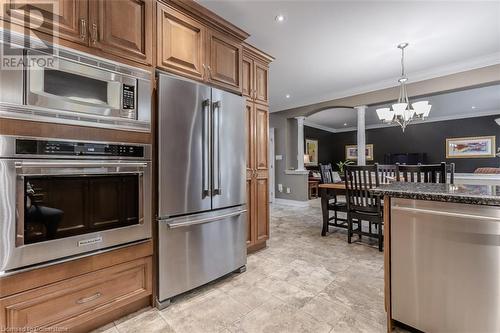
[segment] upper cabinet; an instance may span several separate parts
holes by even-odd
[[[117,57],[148,65],[152,64],[153,0],[31,0],[28,6],[24,0],[0,0],[6,10],[2,13],[3,19],[20,26],[25,26],[29,24],[30,29],[42,32],[47,35],[41,37],[47,39],[51,36],[57,37],[56,43],[100,56],[113,58]]]
[[[206,74],[205,55],[205,45],[206,29],[203,25],[174,9],[158,3],[157,12],[157,66],[173,73],[203,80]]]
[[[242,48],[241,42],[236,41],[222,34],[215,31],[210,31],[208,41],[207,63],[208,75],[208,81],[221,86],[240,92],[242,83],[241,76]]]
[[[91,13],[89,22],[90,36],[90,43],[92,47],[96,47],[108,53],[114,54],[121,57],[149,64],[151,64],[152,60],[151,48],[152,42],[152,30],[153,4],[151,0],[91,0]]]
[[[267,105],[269,102],[269,64],[273,59],[272,57],[253,47],[247,44],[244,44],[243,49],[242,74],[242,93],[250,99],[255,102]]]
[[[88,43],[88,30],[87,32],[89,2],[86,0],[32,0],[29,7],[25,0],[1,0],[0,3],[4,6],[2,9],[2,15],[12,23],[24,26],[29,20],[30,26],[33,30],[40,31],[59,38],[84,45]]]
[[[241,93],[242,85],[242,60],[243,56],[242,41],[249,35],[242,31],[192,1],[171,0],[157,3],[157,57],[156,66],[166,71],[204,82],[210,83],[216,86],[239,93]]]

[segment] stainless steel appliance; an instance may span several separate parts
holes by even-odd
[[[391,210],[391,285],[392,317],[398,321],[424,332],[500,332],[500,207],[403,199],[393,199]]]
[[[243,267],[246,263],[246,226],[245,135],[245,105],[242,97],[201,84],[160,73],[158,93],[159,103],[159,255],[159,307],[165,306],[170,298]]]
[[[151,121],[151,83],[152,73],[147,71],[58,47],[54,49],[54,54],[48,54],[35,49],[19,47],[10,50],[9,59],[21,59],[23,65],[17,70],[4,65],[0,71],[0,116],[5,117],[90,126],[106,127],[149,132]],[[2,47],[17,45],[21,42],[14,38],[8,43],[3,43]]]
[[[151,145],[92,142],[77,142],[64,140],[0,136],[0,177],[2,185],[0,193],[0,273],[52,261],[150,238],[151,234]]]

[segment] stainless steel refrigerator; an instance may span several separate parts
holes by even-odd
[[[246,264],[246,242],[245,117],[244,98],[200,83],[159,73],[158,96],[159,129],[158,133],[159,181],[159,224],[159,292],[158,307],[165,307],[172,297],[209,282],[233,271],[243,269]]]

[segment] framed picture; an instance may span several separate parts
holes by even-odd
[[[483,136],[481,137],[474,137],[454,138],[450,138],[446,139],[446,159],[455,158],[484,158],[495,157],[495,148],[496,150],[495,136]]]
[[[304,164],[310,166],[317,166],[318,164],[318,140],[308,139],[306,139],[305,154],[304,160]]]
[[[357,145],[346,145],[346,160],[357,160]],[[374,148],[373,144],[367,144],[365,148],[365,153],[366,159],[367,161],[371,161],[373,160],[373,156]]]

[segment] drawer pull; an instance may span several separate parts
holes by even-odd
[[[101,297],[103,295],[99,292],[97,292],[97,293],[91,296],[84,298],[82,298],[76,301],[77,304],[84,304],[97,299]]]

